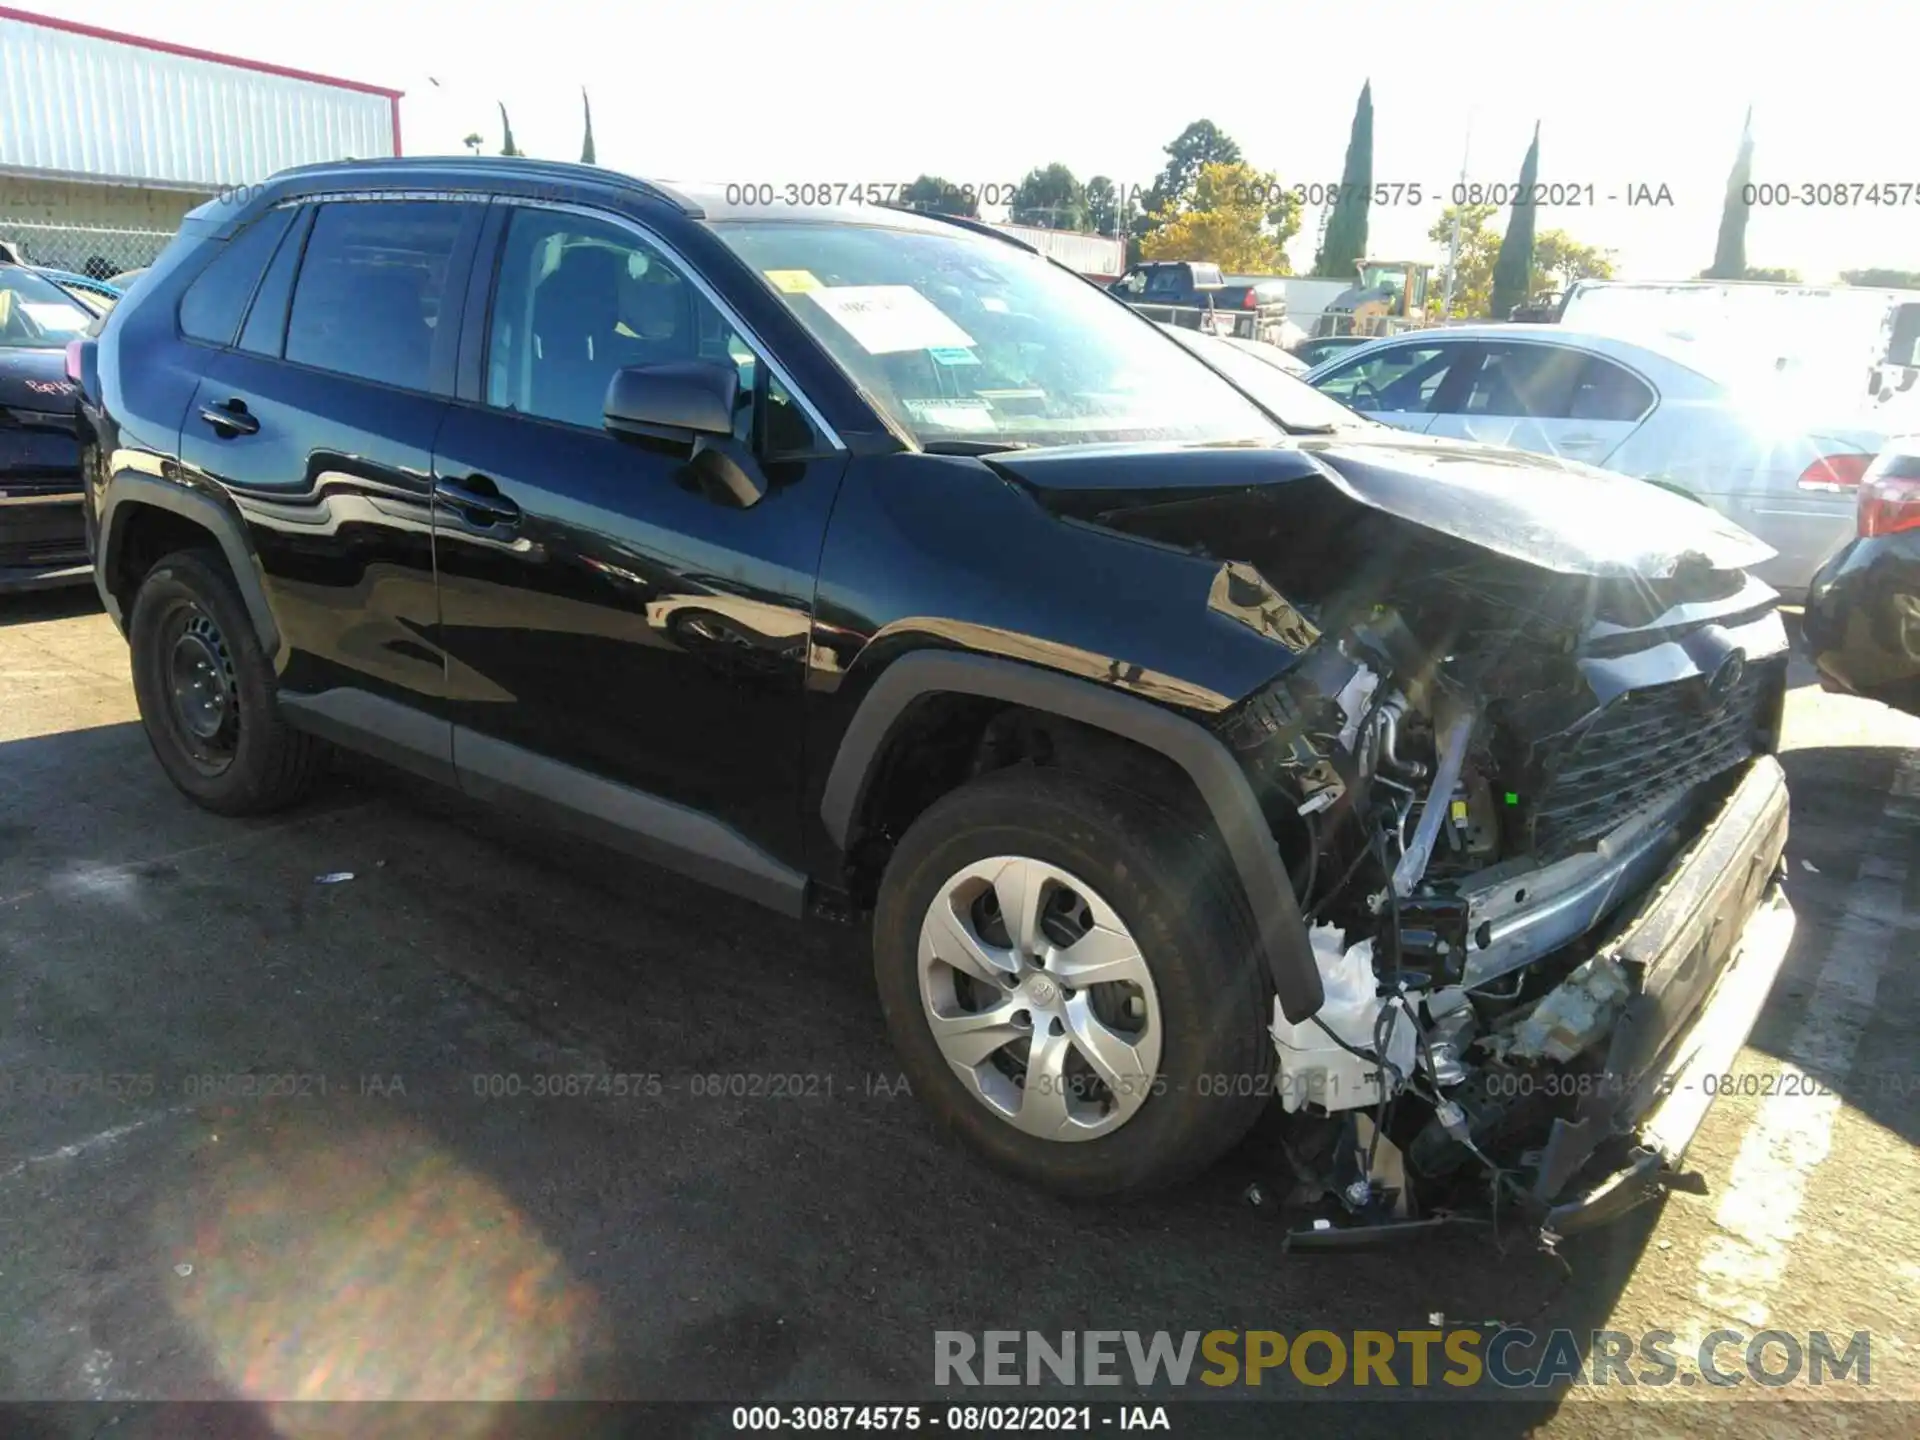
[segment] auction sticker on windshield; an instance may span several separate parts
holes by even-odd
[[[977,429],[991,427],[993,422],[991,407],[987,401],[959,398],[909,399],[902,402],[912,417],[922,424],[939,426],[951,429]]]
[[[798,294],[815,292],[823,288],[817,277],[806,269],[777,269],[764,272],[769,282],[782,292]]]
[[[833,286],[806,292],[815,304],[819,305],[871,355],[917,350],[972,348],[974,340],[919,291],[908,285]]]

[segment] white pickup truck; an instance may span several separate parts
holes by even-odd
[[[1644,342],[1649,337],[1742,355],[1748,363],[1798,377],[1837,398],[1856,395],[1898,409],[1920,405],[1920,290],[1720,281],[1652,282],[1586,280],[1572,285],[1557,318],[1566,327]]]

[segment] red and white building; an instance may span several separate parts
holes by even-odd
[[[187,211],[209,197],[298,164],[401,153],[399,90],[134,36],[0,5],[0,234],[38,263],[78,270],[96,254],[122,270],[147,263]]]

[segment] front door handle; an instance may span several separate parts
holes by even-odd
[[[244,401],[237,397],[202,407],[199,413],[202,420],[210,425],[221,438],[256,434],[260,428],[259,420],[251,415]]]
[[[465,483],[444,479],[436,479],[433,494],[437,500],[459,511],[470,523],[481,526],[515,525],[521,518],[521,508],[508,498],[499,494],[490,481],[481,476],[473,476]]]

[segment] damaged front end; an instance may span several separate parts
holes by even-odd
[[[1276,1002],[1271,1025],[1293,1201],[1309,1210],[1292,1243],[1339,1245],[1520,1213],[1555,1235],[1610,1216],[1671,1184],[1719,1073],[1743,1044],[1782,960],[1793,920],[1777,888],[1788,819],[1784,778],[1776,759],[1788,645],[1771,590],[1734,569],[1683,563],[1658,576],[1562,573],[1374,516],[1357,529],[1384,544],[1350,546],[1303,589],[1297,564],[1224,562],[1211,608],[1238,623],[1287,628],[1301,663],[1224,716],[1219,731],[1252,780],[1292,874],[1326,996],[1316,1014],[1290,1020]]]

